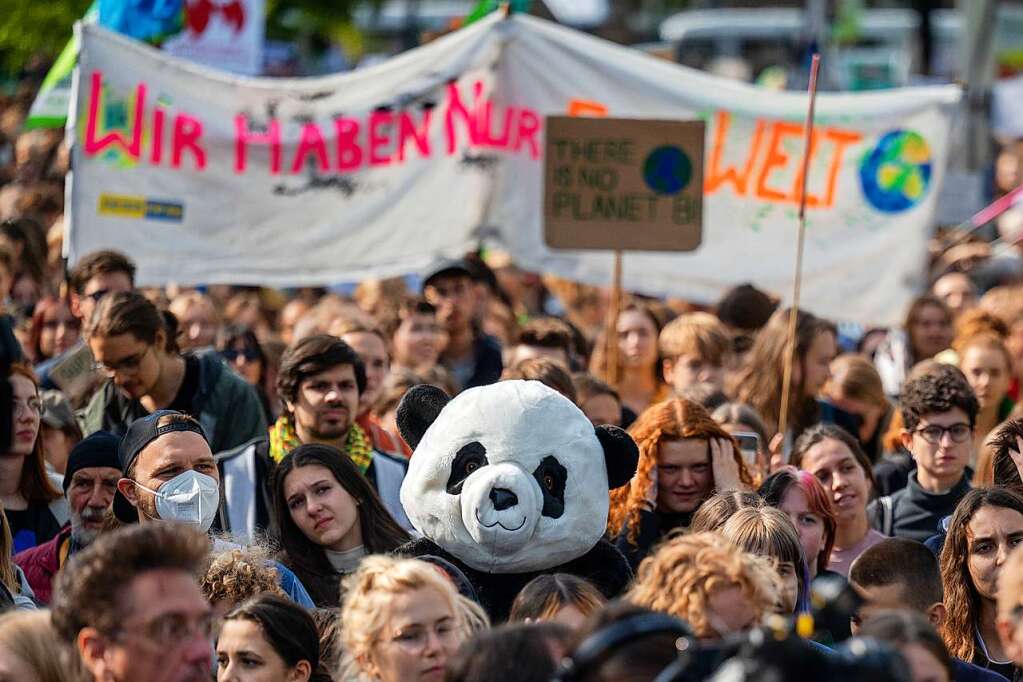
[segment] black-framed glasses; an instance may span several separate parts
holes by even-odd
[[[939,444],[945,433],[948,433],[952,441],[958,443],[964,442],[972,436],[973,428],[971,425],[964,423],[957,423],[947,427],[943,427],[938,425],[928,425],[922,428],[917,429],[913,432],[920,434],[923,439],[929,443],[934,444]]]

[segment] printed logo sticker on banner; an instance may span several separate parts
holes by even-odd
[[[860,178],[865,198],[876,209],[885,213],[900,213],[918,205],[925,197],[931,181],[931,150],[924,138],[917,132],[903,130],[894,130],[884,135],[873,150],[864,156],[860,165]]]

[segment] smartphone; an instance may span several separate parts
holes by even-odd
[[[758,434],[751,432],[736,432],[732,434],[738,443],[740,451],[747,465],[754,466],[756,465],[758,454],[760,451],[760,438]]]

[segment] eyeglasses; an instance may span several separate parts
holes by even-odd
[[[93,367],[95,371],[104,373],[108,376],[111,377],[118,373],[127,374],[134,374],[138,372],[141,364],[145,357],[149,352],[152,347],[147,347],[144,351],[115,362],[107,363],[96,362]]]
[[[16,399],[12,399],[12,411],[14,415],[18,415],[23,412],[27,412],[33,414],[39,414],[42,409],[42,403],[40,397],[32,397],[23,401]]]
[[[938,425],[929,425],[914,431],[914,433],[918,433],[927,442],[933,444],[939,444],[945,433],[949,434],[953,442],[960,443],[964,442],[970,438],[973,432],[973,426],[963,423],[958,423],[947,427],[943,427]]]
[[[406,631],[400,631],[391,638],[390,642],[410,653],[414,654],[422,652],[428,645],[431,633],[442,643],[453,642],[457,637],[457,627],[452,623],[441,623],[432,628],[424,627],[416,627]]]
[[[171,649],[195,638],[211,639],[213,633],[214,625],[214,619],[212,613],[205,613],[197,617],[179,613],[168,613],[140,626],[122,628],[111,635],[115,639],[122,639],[128,637],[139,637],[163,648]]]

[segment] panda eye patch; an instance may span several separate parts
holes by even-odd
[[[452,461],[450,475],[445,489],[449,494],[456,495],[461,493],[462,485],[466,478],[480,468],[488,464],[485,447],[477,441],[473,441],[461,447]]]
[[[567,471],[554,456],[547,456],[540,463],[533,474],[540,487],[543,497],[542,515],[552,518],[559,518],[564,512],[565,504],[564,495],[567,479]]]

